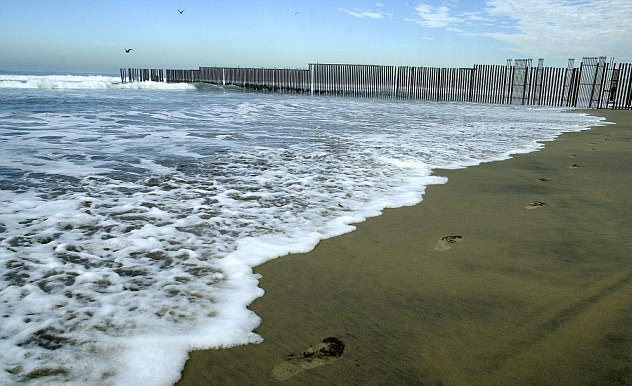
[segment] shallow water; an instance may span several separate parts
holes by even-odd
[[[252,332],[261,320],[245,307],[262,294],[252,267],[278,256],[311,250],[320,240],[354,230],[352,224],[379,214],[382,208],[418,204],[427,185],[446,182],[430,174],[434,168],[459,168],[538,149],[538,140],[550,140],[563,132],[580,130],[597,123],[599,118],[547,108],[321,97],[243,92],[229,88],[150,83],[120,85],[114,77],[24,77],[1,75],[0,80],[0,300],[0,384],[168,385],[177,380],[188,350],[258,342],[261,338]]]

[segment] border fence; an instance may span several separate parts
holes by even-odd
[[[195,70],[120,68],[121,83],[151,81],[174,83],[179,82],[199,82],[220,85],[230,85],[271,92],[283,92],[400,99],[439,101],[458,101],[484,103],[551,106],[604,109],[632,109],[632,64],[607,62],[605,57],[584,57],[579,67],[575,67],[573,59],[569,59],[567,68],[544,67],[543,59],[539,59],[537,66],[533,66],[532,59],[509,59],[506,65],[475,65],[470,68],[449,68],[340,64],[309,64],[307,69],[283,69],[216,67],[201,67]]]

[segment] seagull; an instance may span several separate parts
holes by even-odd
[[[178,11],[180,14],[184,14],[182,13],[186,10],[182,9],[183,10],[178,9]]]
[[[134,50],[132,48],[128,49],[125,49],[125,53],[131,53],[129,52]]]

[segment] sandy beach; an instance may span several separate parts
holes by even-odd
[[[430,186],[418,206],[386,210],[383,215],[358,224],[355,232],[323,241],[310,253],[281,257],[256,268],[266,294],[250,306],[263,321],[256,331],[265,340],[261,344],[191,353],[178,386],[223,385],[478,385],[482,386],[553,385],[632,385],[632,111],[595,110],[591,112],[617,124],[562,135],[539,151],[460,170],[435,170],[435,175],[449,177],[447,184]]]

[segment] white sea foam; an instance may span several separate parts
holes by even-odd
[[[23,94],[11,88],[0,90],[0,137],[4,154],[0,161],[0,356],[0,384],[28,385],[169,385],[177,380],[189,350],[260,342],[261,338],[252,332],[261,320],[246,307],[263,294],[253,267],[277,256],[311,250],[320,240],[354,230],[353,224],[380,213],[384,208],[418,204],[426,186],[446,182],[445,178],[431,175],[433,169],[464,167],[539,148],[538,140],[550,140],[562,132],[581,130],[598,122],[597,118],[550,109],[507,106],[419,103],[243,93],[163,93],[145,89],[105,94],[88,90],[61,92],[44,90]]]
[[[4,88],[17,89],[47,89],[94,90],[117,89],[129,89],[168,90],[194,90],[195,86],[186,83],[144,82],[134,82],[122,83],[120,78],[116,77],[95,75],[0,75],[0,89]]]

